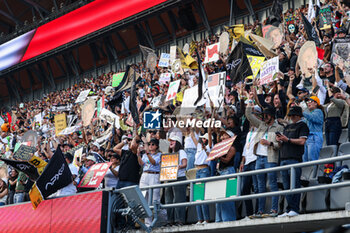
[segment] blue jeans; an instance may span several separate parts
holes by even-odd
[[[138,183],[136,183],[128,181],[120,181],[119,179],[116,189],[118,189],[131,186],[138,185]]]
[[[241,152],[236,152],[234,158],[234,167],[237,171],[238,170],[240,165],[241,159]]]
[[[310,134],[307,139],[305,144],[304,149],[303,162],[318,160],[321,148],[322,148],[323,144],[323,137],[322,132],[320,133],[314,134]]]
[[[217,168],[216,170],[217,162],[218,161],[212,160],[209,162],[210,172],[210,176],[216,176]]]
[[[278,163],[269,163],[267,160],[267,156],[258,156],[257,160],[256,161],[256,170],[260,169],[276,167]],[[271,172],[267,174],[270,186],[270,190],[273,191],[278,191],[277,178],[277,173],[275,172]],[[266,192],[266,173],[264,174],[258,174],[257,177],[258,185],[258,189],[259,193],[263,193]],[[265,203],[266,199],[265,197],[263,198],[259,198],[258,205],[258,212],[264,213],[265,209]],[[277,196],[273,196],[272,199],[272,203],[271,210],[278,211],[278,203],[279,197]]]
[[[296,211],[294,212],[299,212],[300,198],[300,194],[295,194],[291,195],[286,195],[286,199],[288,204],[287,207],[287,213],[291,210]],[[284,190],[286,190],[290,189],[290,169],[286,170],[281,171],[283,183]],[[301,183],[300,179],[301,175],[301,168],[295,168],[295,188],[299,188],[301,187]],[[295,160],[282,160],[280,164],[281,166],[293,164],[300,163],[299,161]]]
[[[250,195],[253,187],[253,193],[258,193],[258,186],[256,174],[251,176],[243,176],[242,179],[242,184],[243,182],[242,189],[242,195]],[[253,204],[252,200],[245,200],[246,212],[247,216],[253,215],[256,211],[255,210],[254,212]],[[244,172],[249,171],[255,170],[256,162],[257,161],[253,161],[246,165],[245,165],[243,170]],[[256,210],[258,209],[258,204],[255,209]]]
[[[338,142],[342,131],[342,127],[340,117],[330,117],[326,119],[325,124],[325,131],[326,141],[327,145],[338,145]]]
[[[165,203],[167,204],[180,203],[186,202],[186,191],[187,185],[181,185],[177,186],[169,187],[165,188]],[[184,207],[176,207],[178,208],[173,208],[167,209],[168,223],[185,223],[186,212],[186,208]],[[186,180],[186,177],[178,177],[177,181],[181,181]]]
[[[209,213],[209,209],[208,205],[197,205],[196,207],[197,217],[198,221],[209,221],[210,218]],[[198,170],[197,170],[196,174],[196,178],[201,178],[210,177],[210,172],[209,167],[205,168],[202,169]]]
[[[24,192],[20,192],[22,193],[15,193],[14,198],[14,203],[17,204],[15,203],[20,203],[24,201]]]
[[[235,202],[234,202],[230,201],[232,202],[228,202],[220,203],[216,204],[216,213],[215,222],[221,222],[232,221],[236,220],[236,215]],[[235,173],[235,168],[233,167],[228,167],[220,171],[220,175],[224,175],[233,174]]]
[[[185,151],[187,155],[187,165],[186,170],[188,170],[194,168],[195,156],[196,152],[196,148],[188,148],[186,149],[185,150]]]

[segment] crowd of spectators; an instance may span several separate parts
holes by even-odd
[[[152,71],[146,67],[146,61],[131,66],[141,76],[137,82],[137,105],[140,116],[140,125],[130,124],[130,89],[116,94],[111,87],[113,72],[95,78],[91,77],[67,89],[49,93],[39,100],[19,104],[8,110],[2,111],[5,122],[1,127],[0,149],[3,158],[12,158],[16,142],[20,142],[24,134],[30,130],[36,131],[38,135],[35,155],[46,161],[50,160],[58,146],[63,151],[74,180],[70,185],[58,191],[55,196],[69,195],[87,190],[77,188],[77,184],[92,165],[99,162],[101,158],[112,163],[101,186],[120,188],[135,185],[142,187],[159,183],[161,153],[179,153],[178,181],[186,180],[186,171],[196,169],[196,178],[215,176],[317,160],[323,144],[324,133],[327,145],[338,145],[341,129],[349,124],[343,122],[344,109],[350,104],[348,96],[350,88],[349,75],[346,71],[348,64],[334,64],[331,59],[333,39],[348,37],[350,6],[338,1],[324,1],[323,5],[330,4],[332,11],[333,26],[326,30],[317,30],[325,55],[318,65],[309,70],[311,76],[301,73],[297,59],[302,45],[309,40],[301,19],[301,14],[307,14],[308,10],[307,6],[285,12],[282,18],[295,17],[295,32],[290,32],[287,24],[282,23],[284,30],[283,42],[274,51],[279,58],[279,70],[276,80],[266,85],[259,85],[257,80],[234,83],[227,77],[223,112],[217,113],[204,111],[204,116],[222,121],[222,127],[196,128],[165,127],[158,130],[147,130],[142,127],[144,110],[159,110],[164,115],[174,115],[169,120],[175,122],[182,101],[185,90],[198,84],[199,69],[187,69],[183,74],[173,73],[170,69],[157,67]],[[98,99],[104,98],[106,108],[120,117],[119,128],[113,127],[113,135],[101,142],[96,142],[110,127],[110,123],[95,117],[87,127],[82,126],[82,109],[75,102],[80,92],[91,89],[89,96]],[[18,203],[29,200],[28,193],[34,183],[23,173],[8,167],[7,176],[0,180],[0,205]],[[278,190],[277,172],[271,172],[266,175],[243,176],[242,195]],[[251,218],[276,217],[279,213],[278,205],[279,197],[275,195],[272,199],[270,210],[266,212],[266,198],[260,198],[255,206],[250,199],[245,202],[246,216]],[[186,201],[186,185],[157,190],[153,194],[153,200],[175,203]],[[60,136],[55,136],[54,116],[64,112],[70,117],[71,125],[79,126],[73,134]],[[236,213],[237,202],[216,204],[216,222],[236,220],[241,214]],[[166,72],[172,72],[171,81],[181,80],[177,98],[169,102],[164,102],[169,84],[159,82],[160,74]],[[207,158],[214,145],[231,137],[237,137],[226,155],[209,162]],[[295,216],[299,214],[300,194],[287,195],[287,212],[279,216]],[[168,224],[185,224],[186,208],[175,208],[167,211]],[[205,71],[209,74],[227,71],[225,55],[221,55],[220,61],[205,64]],[[196,43],[200,58],[204,60],[206,46],[218,42],[219,35],[212,36]],[[204,224],[210,221],[209,208],[206,204],[196,207],[198,224]],[[73,148],[85,144],[82,160],[78,162],[78,168],[72,164],[74,154],[70,152]],[[256,31],[270,22],[266,21],[245,25],[246,30]],[[290,178],[287,171],[282,173],[283,189],[290,189]],[[296,188],[300,187],[301,169],[296,169]],[[10,125],[6,112],[14,113],[15,118]],[[152,100],[160,97],[160,102],[156,105]],[[148,226],[152,222],[152,218],[144,220]],[[60,112],[59,107],[67,108]],[[325,95],[321,99],[321,91]]]

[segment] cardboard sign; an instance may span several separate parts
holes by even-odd
[[[167,93],[166,100],[164,101],[168,101],[171,100],[175,98],[179,88],[181,80],[177,80],[172,82],[169,84],[168,92]]]
[[[160,96],[155,96],[157,97],[153,98],[150,104],[153,108],[158,108],[161,102],[161,100],[162,96],[158,95]]]
[[[183,47],[183,52],[187,54],[189,54],[190,47],[188,43],[186,43]]]
[[[208,89],[210,98],[212,101],[214,105],[214,107],[219,109],[219,112],[223,110],[223,106],[225,95],[226,72],[222,72],[220,73],[216,73],[208,76]],[[207,106],[210,106],[210,103],[208,103]]]
[[[119,116],[118,116],[110,111],[104,108],[101,111],[99,118],[103,119],[101,120],[105,120],[110,124],[115,124],[115,127],[119,129],[120,128],[119,119],[120,119]]]
[[[80,188],[98,188],[103,179],[105,175],[112,163],[110,162],[107,163],[100,163],[92,165],[88,171],[86,173],[81,181],[77,187]]]
[[[229,34],[227,32],[223,32],[220,37],[219,40],[220,45],[219,50],[219,52],[223,54],[227,54],[228,52],[228,48],[230,41]]]
[[[171,46],[170,49],[170,63],[172,64],[176,59],[176,49],[177,51],[176,44],[175,46]]]
[[[86,90],[85,90],[81,92],[80,93],[78,97],[75,102],[76,103],[81,103],[85,101],[90,92],[90,89]]]
[[[320,30],[326,30],[331,28],[332,24],[332,11],[330,7],[331,6],[324,6],[326,7],[322,7],[319,11],[319,26]]]
[[[161,56],[159,61],[158,64],[159,67],[168,67],[169,65],[170,58],[170,54],[166,53],[161,53]]]
[[[257,56],[247,55],[247,57],[249,61],[253,74],[253,80],[257,76],[259,72],[263,62],[265,61],[265,57]]]
[[[318,57],[315,42],[311,41],[308,41],[301,47],[297,61],[300,67],[300,70],[302,74],[306,77],[310,77],[311,75],[309,71],[307,70],[310,68],[316,68],[317,66],[317,59]]]
[[[205,60],[204,62],[206,63],[211,62],[215,62],[220,59],[219,54],[220,43],[217,43],[210,45],[206,47],[206,55]]]
[[[34,116],[34,118],[35,122],[39,122],[39,124],[41,124],[43,119],[42,117],[42,113],[40,113]]]
[[[95,112],[95,100],[91,99],[88,99],[84,104],[82,107],[82,116],[83,126],[86,127],[90,124]]]
[[[125,74],[125,72],[121,72],[121,73],[114,74],[112,78],[112,87],[116,87],[119,86],[119,85],[123,79],[123,78]]]
[[[31,159],[37,148],[21,144],[18,149],[14,154],[13,157],[16,159],[24,160],[27,161]]]
[[[78,149],[74,152],[74,155],[73,162],[72,162],[74,166],[77,166],[75,167],[79,168],[78,163],[78,157],[80,162],[81,162],[82,155],[83,153],[84,147],[82,147]]]
[[[62,111],[70,111],[73,105],[71,104],[66,104],[68,105],[53,106],[51,110],[55,112]]]
[[[263,63],[261,67],[260,77],[259,81],[259,85],[263,85],[271,82],[274,81],[275,74],[278,72],[279,72],[279,61],[278,57],[274,57],[274,58],[268,60]]]
[[[56,136],[58,136],[60,132],[66,128],[67,126],[66,118],[66,114],[64,113],[60,114],[54,116],[55,132]]]
[[[345,76],[349,76],[350,74],[350,59],[346,60],[346,61],[339,55],[335,53],[332,53],[331,58],[332,63],[336,65],[339,65],[339,67],[344,68],[344,74]]]
[[[161,75],[160,73],[159,82],[164,84],[166,83],[169,83],[171,79],[171,73],[162,73]]]
[[[273,42],[274,44],[273,49],[277,49],[281,44],[283,40],[284,35],[281,30],[280,28],[273,26],[269,25],[270,27],[269,26],[266,32],[265,30],[265,34],[264,37],[269,40]],[[263,30],[267,28],[265,27],[264,27]],[[264,31],[263,32],[264,34]]]
[[[105,106],[105,99],[103,95],[102,98],[100,98],[97,102],[97,116],[98,118],[102,110]]]
[[[151,70],[152,73],[154,71],[157,64],[157,55],[154,53],[149,53],[147,57],[146,63],[146,67]]]
[[[236,136],[233,137],[228,139],[227,139],[219,143],[215,144],[207,159],[207,161],[213,160],[217,158],[219,158],[224,155],[226,155],[233,143],[236,138]]]
[[[178,169],[179,161],[179,154],[177,153],[173,153],[175,154],[162,154],[161,159],[160,179],[160,181],[164,181],[177,180]]]

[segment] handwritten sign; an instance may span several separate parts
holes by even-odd
[[[263,85],[271,82],[274,81],[275,74],[278,72],[279,72],[279,62],[278,57],[274,57],[274,58],[268,60],[263,63],[261,67],[260,76],[259,85]]]
[[[176,49],[177,51],[176,44],[175,46],[171,46],[170,49],[170,62],[171,64],[175,61],[176,57]]]
[[[223,110],[223,106],[225,94],[226,71],[218,73],[216,73],[208,76],[208,89],[210,98],[213,102],[214,103],[214,107],[217,108],[219,112]],[[207,106],[210,106],[210,104],[208,101]]]
[[[56,115],[54,117],[55,128],[55,132],[56,136],[58,136],[60,132],[66,128],[67,126],[66,118],[66,114],[64,113]]]
[[[160,177],[160,181],[164,181],[177,180],[178,169],[179,161],[179,154],[177,153],[173,153],[175,154],[163,154],[161,158],[161,164]]]
[[[160,67],[168,67],[169,65],[170,58],[170,54],[166,53],[161,53],[161,55],[158,65]]]
[[[180,80],[176,80],[176,81],[171,82],[169,86],[169,88],[167,94],[166,101],[167,101],[171,100],[175,98],[179,88],[180,84]]]
[[[260,70],[262,63],[265,61],[265,57],[257,56],[247,55],[247,57],[249,61],[253,74],[253,80],[257,76]]]
[[[29,146],[23,144],[19,146],[18,150],[14,153],[13,157],[17,159],[23,160],[27,161],[31,159],[37,148]]]
[[[112,163],[110,162],[107,163],[100,163],[92,165],[88,171],[86,173],[81,181],[78,186],[80,188],[98,188],[103,179],[105,175]]]
[[[205,62],[206,63],[211,62],[215,62],[220,59],[219,54],[220,43],[215,43],[217,44],[213,44],[206,47],[206,55],[204,63]]]
[[[163,73],[160,75],[159,82],[164,84],[166,83],[169,83],[171,79],[171,73]]]

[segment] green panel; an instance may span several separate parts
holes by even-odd
[[[193,201],[204,200],[205,188],[205,183],[195,183],[193,186]]]
[[[233,179],[228,179],[226,185],[226,197],[229,197],[237,195],[237,179],[235,178],[231,178]]]
[[[119,85],[123,79],[125,72],[121,72],[123,73],[118,73],[113,75],[112,83],[112,87],[116,87],[119,86]]]

